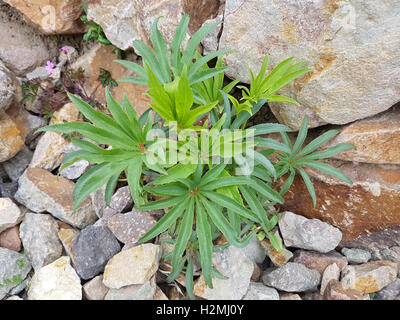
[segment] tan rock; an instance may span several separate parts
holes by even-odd
[[[73,211],[73,200],[72,193],[75,186],[73,182],[61,177],[56,176],[45,170],[40,168],[28,168],[20,178],[18,191],[15,195],[15,199],[26,207],[35,212],[39,213],[47,211],[57,218],[73,226],[81,229],[93,223],[97,218],[94,211],[89,197],[80,204],[75,213]]]
[[[280,294],[280,300],[302,300],[300,296],[298,294],[286,293],[282,293],[284,294]]]
[[[0,233],[0,247],[2,247],[19,252],[21,249],[21,242],[19,232],[19,226],[15,226],[13,227],[8,229]]]
[[[385,112],[370,118],[360,120],[340,128],[340,133],[323,148],[328,147],[341,143],[350,143],[354,145],[356,149],[347,150],[335,156],[334,158],[343,160],[360,162],[384,164],[400,164],[400,151],[398,147],[400,144],[400,128],[398,124],[400,123],[400,104]]]
[[[69,34],[84,33],[86,29],[85,25],[81,22],[80,17],[83,12],[82,2],[79,0],[33,0],[29,1],[29,5],[25,0],[6,0],[4,1],[14,7],[24,15],[26,21],[31,25],[40,29],[40,31],[46,34]]]
[[[293,262],[304,264],[307,268],[312,269],[319,271],[322,276],[326,268],[330,265],[334,263],[338,266],[340,270],[341,270],[347,266],[347,261],[345,257],[336,251],[332,251],[328,253],[324,254],[318,252],[312,251],[307,251],[299,250],[295,252],[295,256]]]
[[[398,268],[397,264],[389,261],[374,261],[359,265],[348,265],[342,272],[341,282],[344,288],[349,289],[354,289],[362,293],[369,293],[376,292],[380,290],[391,283],[396,280]]]
[[[339,281],[335,280],[331,280],[328,284],[325,291],[324,296],[323,295],[324,300],[370,300],[369,296],[361,294],[359,291],[352,289],[345,289]]]
[[[65,139],[61,133],[48,131],[43,134],[38,143],[29,166],[31,168],[41,168],[52,171],[60,165],[62,161],[64,148],[72,142]],[[73,103],[68,103],[53,114],[54,118],[50,121],[49,125],[60,124],[66,122],[78,121],[79,111]]]
[[[325,268],[321,281],[321,285],[320,290],[321,295],[323,295],[328,284],[331,280],[336,280],[338,281],[340,277],[340,270],[337,264],[335,263],[332,264]]]
[[[98,80],[101,68],[110,72],[112,78],[117,81],[122,78],[133,76],[135,74],[120,64],[113,61],[118,58],[116,54],[112,53],[114,47],[98,44],[75,62],[71,67],[76,70],[82,67],[85,71],[85,76],[87,79],[85,90],[90,94],[95,92],[94,96],[96,100],[103,104],[106,104],[105,95],[105,91],[102,85]],[[125,82],[118,82],[118,86],[110,87],[110,91],[115,99],[119,102],[122,102],[124,94],[126,93],[131,104],[140,115],[149,108],[150,98],[144,94],[148,87]]]
[[[83,293],[84,297],[88,300],[104,300],[105,297],[109,290],[103,283],[103,277],[104,276],[100,275],[94,278],[83,285]]]
[[[79,234],[79,231],[78,231],[71,228],[64,229],[64,228],[59,230],[58,235],[59,238],[66,252],[71,259],[71,260],[75,265],[75,260],[71,246],[71,244],[76,238]]]
[[[275,266],[280,267],[286,264],[293,256],[292,252],[286,249],[280,236],[278,230],[277,232],[276,230],[275,235],[281,239],[282,247],[283,247],[281,252],[277,251],[272,245],[268,239],[263,239],[265,240],[261,241],[261,245],[266,249],[267,253],[267,255]]]
[[[253,267],[254,265],[253,273],[250,280],[253,282],[258,282],[260,279],[262,274],[262,270],[261,269],[256,262],[253,261]]]
[[[161,250],[160,246],[152,244],[144,244],[121,252],[111,258],[105,268],[103,282],[107,287],[116,289],[133,284],[143,284],[147,281],[154,275],[158,268],[161,255]]]
[[[157,17],[162,17],[159,22],[159,28],[161,32],[167,39],[167,43],[171,42],[176,28],[183,14],[189,13],[191,17],[189,29],[192,32],[197,30],[206,19],[214,17],[218,11],[220,0],[166,0],[156,1],[152,0],[148,1],[124,0],[100,0],[88,2],[88,16],[89,20],[93,20],[101,25],[108,39],[116,46],[124,50],[131,47],[134,40],[140,40],[150,45],[149,32],[152,24]],[[145,16],[142,12],[146,12]]]
[[[316,218],[326,222],[340,229],[344,235],[342,241],[350,241],[361,235],[373,233],[400,224],[400,166],[390,165],[355,164],[338,160],[328,160],[327,163],[338,168],[348,176],[353,182],[351,186],[334,177],[323,174],[313,169],[306,170],[311,177],[316,192],[317,202],[316,208],[313,207],[311,198],[302,179],[297,176],[289,191],[284,195],[285,202],[281,209],[291,211],[309,218]]]
[[[392,22],[397,20],[397,13],[400,8],[400,2],[391,2],[379,3],[375,0],[321,1],[314,0],[308,1],[289,0],[285,1],[269,1],[267,6],[265,0],[226,0],[223,31],[220,42],[220,49],[233,49],[238,51],[226,56],[226,64],[231,67],[227,72],[228,76],[246,82],[250,80],[247,66],[257,73],[267,52],[270,56],[270,67],[275,67],[281,60],[294,56],[296,62],[304,61],[314,70],[278,92],[294,98],[300,103],[301,107],[286,103],[271,103],[270,106],[277,119],[295,129],[299,128],[304,115],[310,115],[310,126],[316,126],[328,123],[337,124],[344,124],[379,113],[386,110],[399,101],[400,95],[400,53],[398,49],[400,42],[400,25]],[[373,20],[370,19],[370,12],[374,12]]]
[[[18,104],[14,103],[5,113],[0,114],[0,162],[6,161],[16,155],[24,146],[26,136],[28,132],[28,128],[25,111]]]

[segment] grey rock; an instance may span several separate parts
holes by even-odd
[[[320,274],[317,270],[313,270],[309,269],[303,265],[298,263],[289,262],[282,267],[274,269],[267,270],[263,273],[262,280],[265,285],[273,287],[281,291],[292,292],[300,292],[315,291],[320,282],[321,278]]]
[[[331,280],[336,280],[338,281],[340,277],[340,269],[336,263],[334,263],[325,268],[325,269],[322,277],[320,290],[320,294],[323,295],[326,288],[328,284]]]
[[[104,300],[152,300],[156,292],[157,287],[153,277],[152,279],[143,284],[131,285],[123,287],[119,289],[110,289],[106,295]]]
[[[278,1],[269,1],[267,6],[265,0],[226,0],[224,22],[219,49],[232,49],[236,51],[223,57],[229,68],[226,73],[231,78],[249,83],[250,78],[247,67],[257,73],[266,52],[268,52],[270,69],[278,65],[281,60],[294,56],[295,62],[306,61],[308,67],[314,68],[312,72],[279,91],[280,94],[296,99],[301,106],[287,103],[271,103],[270,107],[279,121],[288,125],[294,129],[298,129],[305,114],[310,115],[310,126],[316,126],[328,123],[343,124],[374,115],[388,109],[400,100],[400,53],[398,49],[400,41],[400,23],[398,16],[400,5],[399,1],[379,2],[374,0],[322,1],[316,0],[300,1],[296,0]],[[368,70],[368,72],[359,72],[359,70]]]
[[[16,182],[2,182],[4,183],[0,183],[0,196],[4,198],[10,198],[11,200],[15,200],[14,196],[18,189],[18,183]]]
[[[342,234],[339,229],[317,219],[308,219],[302,216],[301,216],[288,211],[279,214],[279,227],[286,246],[291,247],[295,247],[308,250],[314,250],[319,252],[326,253],[336,248],[336,247],[340,242],[342,238]]]
[[[339,245],[342,247],[351,248],[357,248],[369,251],[371,254],[373,260],[388,260],[397,263],[398,267],[398,276],[400,276],[400,226],[396,226],[385,229],[386,230],[370,234],[366,236],[360,237],[350,242],[343,242]]]
[[[258,240],[256,236],[254,236],[246,247],[242,248],[241,249],[241,250],[248,259],[256,263],[261,264],[265,259],[267,255],[267,253],[266,249],[262,246],[260,241]]]
[[[35,131],[42,127],[46,125],[46,121],[42,117],[34,115],[28,112],[26,112],[26,117],[29,130],[25,140],[26,144],[30,144],[35,138],[39,136],[40,133],[35,133]]]
[[[89,161],[84,160],[80,160],[78,161],[77,161],[71,165],[65,168],[60,172],[61,166],[59,170],[60,174],[60,175],[70,180],[73,180],[78,179],[81,175],[87,171],[90,165]],[[72,144],[67,144],[63,150],[64,156],[69,153],[72,152],[80,150],[80,148]]]
[[[249,286],[248,292],[246,294],[243,298],[242,300],[280,300],[280,298],[277,290],[273,288],[264,285],[264,284],[257,282],[251,282]]]
[[[374,300],[395,300],[399,299],[400,295],[400,280],[398,277],[395,281],[385,287],[381,290],[377,292],[374,298]]]
[[[133,209],[133,211],[128,213],[122,214],[117,214],[111,217],[108,223],[108,227],[113,233],[117,238],[117,239],[125,244],[129,243],[133,244],[139,242],[137,241],[158,222],[151,216],[149,212]]]
[[[6,68],[4,64],[0,61],[0,114],[7,110],[13,101],[15,97],[17,88],[16,79],[14,75]]]
[[[347,259],[342,255],[338,252],[334,250],[330,252],[324,254],[314,251],[297,250],[294,255],[293,262],[304,264],[308,268],[317,270],[322,275],[325,269],[331,264],[336,263],[340,270],[341,270],[348,265]]]
[[[31,280],[32,279],[30,275],[28,275],[22,283],[14,288],[8,293],[11,295],[17,295],[19,294],[27,287]]]
[[[33,152],[26,146],[24,146],[14,157],[2,163],[4,169],[8,175],[10,179],[14,182],[18,181],[19,178],[23,173],[27,167],[28,167],[33,155]]]
[[[27,168],[18,181],[19,185],[18,191],[15,195],[16,200],[32,211],[38,213],[45,212],[49,212],[55,217],[70,225],[81,229],[93,223],[97,218],[94,211],[89,197],[80,204],[75,213],[73,209],[73,199],[72,195],[75,184],[71,181],[62,177],[58,177],[43,169],[39,168]]]
[[[110,204],[111,205],[107,207],[104,202],[104,206],[103,213],[101,216],[102,219],[99,219],[95,225],[102,226],[107,226],[109,219],[115,215],[123,212],[127,209],[132,206],[133,202],[130,190],[128,185],[124,187],[120,188],[115,192],[111,198]],[[104,201],[104,195],[102,200]]]
[[[104,271],[105,266],[110,259],[121,250],[120,244],[110,230],[106,227],[87,226],[87,228],[83,229],[76,239],[71,244],[71,246],[75,262],[74,266],[78,274],[81,278],[86,280],[91,279]]]
[[[33,267],[36,271],[42,267],[58,259],[62,254],[63,247],[58,236],[58,224],[49,214],[39,214],[28,212],[20,226],[20,236],[26,253],[31,262]]]
[[[106,185],[104,185],[98,189],[91,194],[90,193],[90,197],[92,201],[93,208],[97,217],[100,218],[103,216],[104,209],[107,207],[105,200],[105,191]],[[99,225],[98,223],[100,223],[101,219],[100,219],[96,222],[97,224],[95,225]],[[102,224],[101,223],[102,227],[106,225],[106,223]]]
[[[103,277],[104,276],[100,275],[94,278],[83,285],[83,291],[84,297],[88,300],[104,300],[105,297],[109,290],[103,283]]]
[[[0,233],[16,225],[20,222],[21,222],[24,216],[19,207],[9,198],[0,198]]]
[[[351,264],[360,264],[368,262],[371,258],[371,253],[368,251],[360,249],[354,248],[348,249],[350,248],[343,248],[341,251],[343,255],[345,255],[350,265]]]
[[[243,298],[247,291],[249,286],[251,277],[253,273],[254,267],[253,262],[246,257],[240,249],[232,246],[229,247],[213,254],[213,264],[217,270],[228,278],[227,280],[217,279],[219,278],[213,278],[213,290],[205,286],[204,279],[202,276],[197,281],[194,287],[194,294],[209,300],[218,300],[222,299],[231,300],[238,300]]]
[[[11,290],[20,285],[19,283],[5,284],[7,279],[12,280],[15,275],[21,279],[19,280],[24,280],[31,269],[31,265],[28,259],[23,255],[14,251],[4,248],[0,248],[0,284],[3,286],[0,286],[0,299],[3,299]]]

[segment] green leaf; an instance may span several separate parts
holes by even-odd
[[[245,185],[251,183],[251,182],[252,181],[245,177],[236,177],[230,176],[232,177],[223,177],[217,180],[212,181],[207,184],[201,186],[201,190],[204,191],[210,191],[214,190],[218,188],[222,188],[232,186],[241,185]]]
[[[206,173],[202,178],[201,180],[200,187],[209,183],[209,182],[214,180],[218,178],[226,167],[226,164],[222,163],[215,166],[208,171]]]
[[[339,144],[335,146],[325,149],[326,150],[316,152],[308,155],[300,159],[301,162],[306,161],[318,159],[323,159],[332,157],[343,151],[355,148],[355,146],[351,144],[345,143],[341,144]]]
[[[137,158],[130,161],[125,171],[128,182],[129,187],[131,191],[132,198],[136,206],[140,206],[140,181],[142,173],[142,159],[138,157]]]
[[[186,270],[185,279],[186,290],[190,299],[195,300],[194,294],[193,291],[194,287],[193,276],[193,260],[192,256],[189,255],[187,258],[188,263],[187,264]]]
[[[109,206],[110,204],[112,195],[115,189],[116,185],[118,181],[119,175],[114,175],[116,176],[112,176],[107,183],[105,191],[105,197],[106,205]]]
[[[171,82],[171,77],[169,65],[168,50],[166,43],[157,26],[160,16],[154,22],[151,28],[150,33],[150,38],[153,45],[154,50],[159,62],[161,71],[166,82]]]
[[[141,210],[156,210],[169,208],[175,206],[180,203],[187,198],[185,197],[187,196],[178,196],[176,197],[172,197],[164,199],[153,201],[140,207]]]
[[[178,201],[172,205],[177,205],[165,214],[150,231],[147,232],[137,243],[143,243],[148,241],[165,231],[181,216],[187,204],[188,197],[187,196],[181,197],[171,198]],[[147,210],[154,210],[152,209],[144,209]],[[169,198],[165,200],[170,200]],[[163,201],[162,199],[158,201]],[[144,206],[140,208],[143,209]],[[161,209],[160,207],[156,209]],[[151,206],[146,206],[149,207]]]
[[[158,60],[151,49],[142,42],[139,40],[134,40],[133,43],[136,52],[140,55],[141,55],[144,61],[144,65],[146,64],[150,67],[152,71],[162,84],[167,82],[162,71],[161,71],[159,62]],[[147,70],[146,71],[147,77],[149,77]]]
[[[260,194],[267,198],[270,201],[282,204],[284,203],[284,199],[283,198],[279,193],[274,190],[267,184],[255,178],[251,180],[255,183],[249,185],[249,186]]]
[[[175,32],[171,45],[171,65],[173,68],[180,69],[181,67],[180,61],[181,49],[181,45],[186,36],[186,32],[188,27],[189,21],[189,15],[185,14],[182,18]]]
[[[200,261],[205,282],[210,288],[213,288],[212,281],[212,252],[213,246],[211,234],[211,230],[207,215],[203,206],[200,201],[196,197],[196,232],[199,244],[200,257]]]
[[[262,138],[258,137],[254,139],[257,144],[257,147],[261,147],[275,150],[282,151],[286,153],[290,153],[292,151],[291,150],[288,146],[277,141],[273,139],[269,138]]]
[[[293,147],[293,153],[297,153],[304,142],[307,135],[308,129],[308,117],[306,114],[303,119],[302,124],[299,131],[296,141]]]
[[[268,233],[269,240],[271,244],[274,248],[276,250],[279,252],[282,252],[283,248],[281,240],[274,234],[270,232],[271,233]]]
[[[309,161],[305,164],[308,166],[319,170],[323,172],[336,177],[342,180],[351,185],[352,183],[351,179],[346,176],[343,172],[338,169],[331,166],[325,163],[320,162],[316,161]]]
[[[143,67],[136,63],[130,61],[117,59],[112,62],[116,62],[122,65],[135,73],[139,75],[140,78],[144,78],[147,82],[147,76],[145,71]]]
[[[314,151],[318,148],[323,145],[337,135],[340,132],[337,130],[329,130],[323,134],[313,140],[298,153],[297,156],[300,157],[310,153]]]
[[[300,167],[296,167],[303,179],[306,185],[308,191],[311,196],[313,203],[313,207],[316,207],[316,196],[314,187],[308,175],[303,168]]]
[[[260,152],[254,151],[254,157],[255,161],[262,165],[264,167],[273,175],[274,179],[278,178],[277,177],[276,171],[275,168],[269,160],[263,155]]]
[[[197,167],[197,164],[185,164],[179,163],[173,167],[168,170],[167,169],[168,175],[161,176],[152,182],[156,185],[164,184],[176,181],[177,178],[185,179],[186,178],[190,175],[194,173]]]
[[[190,199],[183,218],[182,221],[176,243],[174,248],[172,262],[172,267],[175,268],[177,267],[179,260],[183,254],[185,250],[192,233],[193,222],[194,216],[194,199],[192,196]]]

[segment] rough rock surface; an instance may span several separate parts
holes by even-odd
[[[57,54],[58,49],[55,39],[46,39],[36,30],[34,30],[23,22],[21,18],[17,17],[7,9],[8,5],[0,2],[0,60],[13,72],[18,76],[21,76],[30,71],[31,71],[40,65],[44,65],[46,61],[50,59],[53,55]]]
[[[140,238],[155,225],[157,221],[146,211],[141,211],[134,209],[133,211],[128,213],[122,214],[117,214],[111,217],[108,223],[108,228],[111,230],[118,240],[124,243],[130,243],[132,244],[137,243]]]
[[[189,31],[196,31],[202,24],[206,20],[214,15],[218,10],[220,1],[210,0],[170,0],[138,2],[133,0],[102,0],[88,3],[88,18],[96,22],[101,25],[108,39],[116,46],[124,50],[132,47],[133,40],[140,40],[150,45],[149,33],[151,26],[154,21],[155,17],[162,17],[159,22],[159,28],[169,44],[171,42],[176,28],[180,20],[184,13],[188,13],[191,17]],[[145,16],[142,12],[146,12]]]
[[[340,268],[336,265],[338,264],[334,263],[326,267],[322,276],[321,283],[320,291],[321,295],[323,295],[328,284],[331,280],[336,280],[338,281],[340,277]]]
[[[341,271],[348,263],[346,258],[338,252],[334,251],[329,252],[324,254],[317,252],[313,251],[309,251],[297,250],[294,255],[293,262],[304,264],[308,268],[317,270],[322,275],[326,267],[334,263],[338,266]]]
[[[340,132],[335,138],[327,143],[324,147],[329,147],[341,143],[350,143],[354,145],[354,149],[344,151],[333,157],[340,160],[353,161],[367,163],[390,164],[400,164],[400,153],[398,147],[400,144],[400,129],[398,125],[400,121],[400,104],[397,105],[382,113],[372,117],[356,121],[350,124],[339,128]]]
[[[265,260],[266,256],[267,255],[266,250],[262,245],[262,243],[258,240],[256,236],[254,236],[246,247],[243,248],[242,251],[247,258],[252,261],[260,264]]]
[[[316,218],[326,222],[340,229],[343,234],[343,241],[351,241],[360,236],[384,230],[389,227],[399,225],[400,221],[400,170],[398,166],[392,165],[354,163],[337,160],[327,160],[326,163],[338,168],[348,176],[354,182],[351,186],[333,177],[321,173],[313,169],[305,169],[311,177],[316,192],[317,204],[314,208],[309,194],[304,183],[301,178],[296,177],[293,184],[284,197],[285,202],[281,209],[291,211],[309,218]]]
[[[376,300],[399,300],[400,298],[400,280],[398,277],[396,280],[378,292],[376,294],[374,298]]]
[[[400,227],[396,226],[397,227],[392,227],[380,232],[377,232],[366,236],[360,237],[353,241],[349,242],[342,242],[339,246],[350,248],[357,248],[369,251],[372,256],[372,260],[388,260],[397,263],[400,270]],[[398,275],[400,276],[400,271],[399,271]]]
[[[143,244],[121,252],[117,254],[111,259],[109,261],[105,268],[103,276],[103,283],[110,288],[117,289],[134,284],[143,284],[147,281],[154,275],[158,268],[160,259],[162,254],[160,246],[152,244]]]
[[[250,279],[253,273],[253,262],[246,257],[240,249],[231,246],[214,254],[213,255],[213,263],[216,269],[225,276],[230,279],[225,280],[214,278],[212,279],[214,288],[212,289],[206,286],[203,276],[196,280],[194,287],[194,295],[210,300],[218,300],[222,299],[229,300],[240,300],[246,293],[250,283]]]
[[[70,260],[69,257],[62,257],[52,263],[38,270],[33,277],[27,294],[29,300],[82,300],[82,287],[78,276],[70,264]]]
[[[120,64],[113,61],[118,58],[116,54],[112,52],[114,47],[97,44],[75,62],[71,67],[76,70],[82,67],[85,71],[85,77],[87,78],[85,86],[85,90],[90,93],[94,92],[94,96],[100,103],[105,103],[105,92],[98,80],[100,73],[100,69],[104,69],[110,72],[112,79],[117,80],[122,78],[134,76],[134,73]],[[145,86],[124,82],[119,82],[117,86],[109,87],[111,93],[115,99],[120,103],[123,99],[125,93],[128,97],[128,99],[137,112],[141,114],[149,108],[149,104],[151,100],[145,93],[147,88]]]
[[[70,180],[74,180],[77,179],[84,173],[89,169],[90,163],[86,160],[80,160],[75,162],[71,165],[67,167],[63,168],[62,172],[61,170],[60,172],[61,166],[59,170],[61,176],[66,178]],[[63,156],[65,156],[69,153],[80,150],[80,148],[73,144],[68,144],[64,147],[63,152]]]
[[[52,132],[45,132],[41,137],[36,148],[29,167],[34,168],[42,168],[50,171],[56,168],[61,164],[64,148],[71,143],[62,136],[62,133]],[[68,103],[60,109],[53,113],[54,118],[52,118],[49,124],[51,125],[56,124],[61,124],[65,122],[70,122],[78,120],[79,111],[73,103]]]
[[[14,157],[2,163],[4,169],[12,181],[18,181],[19,177],[22,175],[25,170],[29,165],[30,162],[33,155],[33,153],[28,147],[24,146]]]
[[[13,101],[15,97],[17,88],[17,84],[15,76],[10,72],[4,64],[0,61],[0,113],[2,113],[8,109]]]
[[[14,103],[6,112],[0,114],[0,163],[10,159],[16,155],[24,146],[26,136],[28,132],[28,127],[26,119],[26,113],[19,104]],[[0,28],[0,39],[1,37],[1,26]],[[0,51],[1,49],[1,43],[0,45]]]
[[[242,300],[280,300],[280,298],[277,290],[273,288],[264,285],[264,284],[257,282],[253,282],[251,283],[250,283],[248,291]]]
[[[100,273],[104,271],[104,267],[111,258],[120,251],[121,247],[114,235],[110,231],[107,227],[102,227],[88,226],[87,228],[83,229],[75,240],[71,244],[72,252],[75,261],[74,265],[77,272],[81,278],[86,280],[91,279]]]
[[[58,233],[58,236],[63,246],[65,251],[71,259],[72,263],[75,264],[75,260],[71,246],[72,243],[76,238],[79,234],[79,231],[69,228],[61,228]]]
[[[104,300],[153,300],[157,287],[153,277],[152,279],[148,281],[143,284],[136,284],[123,287],[119,289],[110,289],[106,295]]]
[[[80,0],[32,0],[28,3],[22,0],[3,0],[7,3],[19,10],[24,15],[27,22],[35,27],[39,28],[42,33],[49,34],[72,34],[83,33],[86,29],[80,18],[83,12],[82,4]]]
[[[400,3],[389,2],[379,3],[374,0],[324,1],[313,0],[309,1],[290,0],[286,1],[272,0],[266,5],[264,0],[227,0],[225,6],[224,25],[220,43],[220,49],[234,49],[239,51],[226,56],[226,64],[231,67],[227,72],[228,76],[249,82],[248,66],[256,72],[260,67],[265,54],[270,54],[270,66],[276,66],[281,60],[292,56],[296,57],[296,62],[306,61],[308,67],[313,67],[313,71],[281,90],[280,94],[287,95],[295,99],[301,104],[300,108],[293,104],[271,103],[272,110],[280,122],[298,129],[304,114],[311,115],[311,125],[315,126],[327,123],[344,124],[379,113],[388,109],[400,100],[400,53],[398,49],[400,42],[400,24],[397,13],[400,8]]]
[[[299,263],[289,262],[282,267],[274,269],[267,269],[264,273],[262,277],[262,281],[266,286],[270,286],[282,291],[291,292],[298,292],[315,291],[320,282],[321,278],[320,273],[316,270],[310,269]]]
[[[19,276],[21,281],[26,278],[27,275],[31,269],[31,265],[29,261],[25,256],[18,253],[14,251],[3,248],[0,247],[0,284],[4,284],[5,280],[12,280],[14,276]],[[0,299],[4,298],[9,291],[18,286],[18,283],[13,284],[9,284],[4,286],[0,286]]]
[[[349,288],[344,288],[340,282],[336,280],[331,280],[327,285],[325,290],[324,297],[323,295],[324,300],[370,300],[369,296],[368,295],[364,295],[360,292],[356,290]]]
[[[349,248],[343,248],[341,251],[343,255],[345,255],[350,265],[351,264],[360,264],[368,262],[371,258],[371,254],[369,251],[355,248],[347,249]]]
[[[29,212],[25,214],[24,220],[20,226],[20,235],[25,251],[35,270],[36,271],[42,267],[58,259],[62,254],[63,247],[58,238],[58,226],[55,220],[49,214],[38,214]]]
[[[105,297],[109,290],[103,283],[103,277],[104,276],[100,275],[94,278],[83,285],[83,293],[84,297],[88,300],[104,300]]]
[[[376,292],[395,281],[398,269],[397,264],[387,261],[374,261],[359,265],[348,266],[342,271],[341,278],[341,282],[344,288],[349,289],[354,289],[363,293],[369,293]]]
[[[279,227],[286,246],[290,247],[294,247],[326,253],[336,248],[336,246],[340,243],[342,236],[340,230],[328,224],[317,219],[308,219],[302,216],[287,211],[279,214]]]
[[[11,199],[7,198],[0,198],[0,233],[16,225],[20,222],[21,222],[24,216],[20,209]]]
[[[78,208],[74,214],[73,209],[73,201],[72,194],[75,184],[72,182],[62,177],[57,178],[56,176],[45,170],[40,168],[28,168],[19,179],[19,187],[15,197],[18,201],[31,210],[38,213],[46,211],[50,213],[55,217],[78,228],[83,228],[93,223],[96,219],[95,213],[91,204],[90,198],[87,198]]]
[[[21,249],[21,243],[19,230],[19,226],[15,226],[13,227],[8,229],[0,233],[0,247],[6,248],[10,250],[13,250],[19,252]]]

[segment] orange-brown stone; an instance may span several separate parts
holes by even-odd
[[[353,181],[353,185],[349,185],[336,178],[321,173],[313,169],[307,169],[315,188],[318,203],[314,209],[311,198],[304,183],[301,178],[297,176],[292,186],[285,196],[285,202],[281,209],[294,212],[309,218],[317,218],[339,228],[343,234],[343,241],[350,241],[361,235],[364,235],[382,230],[386,228],[400,224],[400,178],[400,167],[393,165],[356,164],[337,160],[330,160],[326,162],[340,169]]]
[[[23,14],[27,23],[40,29],[40,31],[46,34],[73,34],[86,32],[87,28],[80,19],[83,12],[82,1],[80,0],[31,0],[27,1],[23,0],[5,0],[5,2],[14,7]]]
[[[360,120],[340,128],[340,132],[326,147],[332,146],[341,143],[350,143],[354,145],[355,149],[345,151],[335,156],[336,159],[370,163],[377,163],[400,164],[400,110],[400,104],[383,113],[366,119]],[[394,177],[400,182],[400,172]],[[389,174],[389,179],[391,179]]]
[[[101,68],[110,72],[112,78],[117,81],[122,78],[135,76],[135,74],[120,64],[112,61],[118,59],[117,55],[111,52],[115,49],[111,46],[105,46],[100,44],[95,46],[77,61],[73,65],[73,69],[83,68],[85,72],[86,84],[86,91],[90,94],[95,91],[94,96],[96,100],[105,105],[106,104],[105,95],[105,91],[102,85],[98,80]],[[148,87],[140,85],[124,82],[118,82],[118,86],[110,87],[110,91],[113,96],[118,102],[122,102],[125,93],[127,94],[129,101],[138,113],[140,115],[150,107],[149,104],[152,100],[144,94]]]

